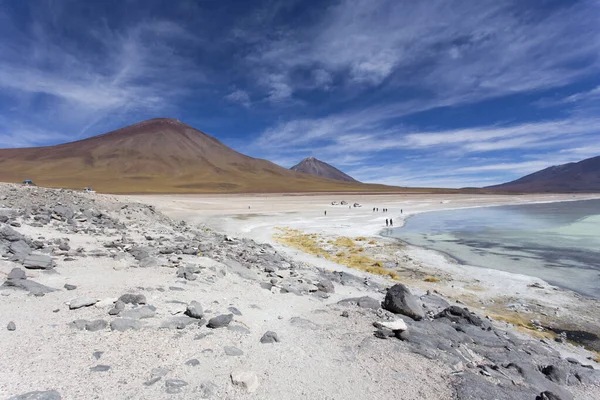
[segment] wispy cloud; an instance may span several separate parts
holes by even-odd
[[[225,98],[229,101],[234,103],[238,103],[247,108],[250,107],[251,103],[249,94],[245,91],[237,89],[225,96]]]

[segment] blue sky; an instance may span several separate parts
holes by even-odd
[[[85,138],[149,118],[171,116],[211,134],[236,150],[289,167],[308,156],[316,156],[360,180],[397,185],[458,187],[496,184],[549,166],[600,155],[600,2],[596,0],[420,0],[325,0],[321,1],[233,0],[211,1],[99,0],[0,0],[0,147],[48,145]]]

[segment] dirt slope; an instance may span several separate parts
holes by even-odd
[[[214,138],[177,120],[169,119],[151,119],[105,134],[83,140],[54,146],[16,149],[0,149],[0,181],[19,182],[28,179],[41,186],[73,188],[81,188],[90,186],[99,191],[113,193],[149,193],[272,192],[345,191],[388,191],[393,188],[380,185],[351,184],[320,178],[286,169],[268,161],[249,157],[233,150]]]

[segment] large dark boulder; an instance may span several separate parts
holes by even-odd
[[[405,315],[416,320],[421,320],[424,316],[424,311],[422,306],[417,298],[411,294],[408,288],[402,284],[396,284],[388,290],[383,303],[383,308],[396,314],[400,314]]]

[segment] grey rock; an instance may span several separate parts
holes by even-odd
[[[77,286],[70,284],[65,284],[64,287],[66,290],[72,291],[70,290],[74,290],[78,287]]]
[[[131,319],[123,318],[117,318],[110,323],[111,330],[123,332],[127,330],[137,330],[141,329],[141,325],[140,321]]]
[[[187,316],[176,316],[165,320],[161,323],[160,328],[163,329],[183,329],[189,325],[199,321],[198,320]]]
[[[15,325],[14,321],[10,321],[7,326],[7,330],[10,331],[15,331],[16,329],[16,323]]]
[[[316,285],[320,291],[327,293],[333,293],[335,292],[335,288],[332,282],[328,279],[322,279]]]
[[[96,365],[98,366],[91,367],[90,370],[92,372],[105,372],[111,369],[111,367],[107,365]]]
[[[9,273],[7,277],[7,280],[17,280],[26,279],[26,275],[25,271],[19,268],[13,268]]]
[[[457,306],[451,306],[434,316],[434,319],[446,318],[452,322],[458,324],[468,324],[480,327],[484,327],[484,321],[466,308],[462,308]]]
[[[235,315],[240,316],[243,314],[235,307],[229,307],[228,310]]]
[[[551,381],[556,383],[560,385],[566,385],[568,377],[568,370],[564,368],[554,365],[549,365],[541,368],[541,372]]]
[[[28,269],[42,269],[46,270],[54,268],[54,263],[51,257],[47,255],[41,254],[37,254],[33,253],[35,254],[30,254],[26,256],[23,262],[24,267]]]
[[[130,310],[124,311],[120,313],[120,317],[138,320],[140,319],[153,318],[156,314],[156,310],[154,306],[146,306],[138,307]]]
[[[182,388],[188,385],[189,384],[185,381],[176,379],[170,379],[165,381],[166,392],[170,394],[182,393]]]
[[[28,244],[23,240],[21,240],[10,243],[9,247],[9,251],[13,254],[20,258],[24,258],[28,255],[31,254],[32,250]]]
[[[268,331],[261,337],[260,342],[264,344],[271,343],[275,343],[280,341],[278,337],[277,333],[276,333],[272,331]]]
[[[14,242],[16,241],[23,240],[24,238],[25,237],[10,227],[8,226],[3,226],[0,230],[0,238],[2,238],[10,242]]]
[[[376,310],[380,308],[381,306],[380,302],[372,298],[367,296],[356,298],[352,298],[344,299],[338,302],[338,304],[343,305],[356,305],[362,308]]]
[[[304,329],[314,330],[318,330],[320,326],[317,324],[307,319],[302,318],[298,317],[292,317],[290,320],[290,324],[297,327]]]
[[[74,217],[74,213],[73,209],[69,208],[66,207],[62,205],[59,205],[55,207],[54,206],[53,213],[61,217],[66,220],[72,219]]]
[[[59,245],[59,249],[63,251],[68,251],[70,250],[70,246],[66,243],[63,243]]]
[[[151,386],[153,385],[162,379],[162,377],[158,376],[159,377],[154,377],[150,379],[149,380],[144,382],[144,385],[147,386]]]
[[[86,326],[90,321],[83,319],[78,319],[69,323],[69,327],[73,328],[74,329],[83,330],[87,327]]]
[[[117,315],[121,313],[121,312],[125,310],[125,304],[123,301],[119,300],[116,303],[115,301],[114,307],[108,311],[108,314],[111,315]]]
[[[229,356],[240,356],[244,354],[245,353],[241,350],[235,347],[231,346],[225,346],[224,349],[225,354]]]
[[[187,361],[186,361],[185,365],[192,366],[196,366],[200,365],[200,361],[197,359],[191,359]]]
[[[203,309],[200,303],[196,301],[192,301],[187,307],[185,313],[188,316],[193,318],[200,319],[203,317],[204,313]]]
[[[102,351],[95,351],[93,354],[93,356],[96,360],[100,359],[104,352]]]
[[[61,400],[62,398],[60,394],[55,390],[48,391],[36,391],[30,392],[23,394],[10,397],[8,400]]]
[[[349,312],[347,311],[343,311],[341,314],[342,317],[348,318],[349,316]]]
[[[145,296],[141,294],[125,294],[121,296],[120,295],[119,300],[126,304],[131,304],[135,305],[142,304],[147,304],[147,301]]]
[[[387,293],[383,303],[383,308],[396,314],[402,314],[417,320],[421,320],[424,316],[424,312],[423,308],[416,297],[412,295],[407,287],[399,283],[390,288]]]
[[[233,314],[224,314],[226,315],[221,315],[211,318],[208,322],[208,327],[214,329],[224,327],[228,325],[232,320],[233,318]]]
[[[79,308],[91,306],[97,303],[98,301],[97,299],[89,297],[79,297],[70,301],[69,305],[69,309],[73,310],[75,309],[79,309]]]
[[[251,333],[249,329],[240,325],[228,325],[227,328],[230,331],[242,334],[249,334]]]
[[[104,320],[100,319],[96,320],[90,321],[85,324],[85,330],[92,332],[93,332],[105,329],[108,327],[108,322]]]
[[[211,382],[205,382],[201,383],[197,391],[197,392],[201,399],[206,399],[210,398],[214,396],[217,389],[218,389],[217,385]]]
[[[142,268],[152,268],[160,266],[161,263],[159,259],[152,257],[146,257],[140,260],[139,261],[139,267]]]
[[[382,339],[386,339],[390,337],[394,337],[395,335],[394,331],[390,330],[392,329],[382,328],[378,328],[374,334],[375,337]]]
[[[28,279],[9,279],[3,283],[3,287],[12,287],[30,292],[32,294],[37,296],[39,295],[56,291],[56,289],[51,288]]]

